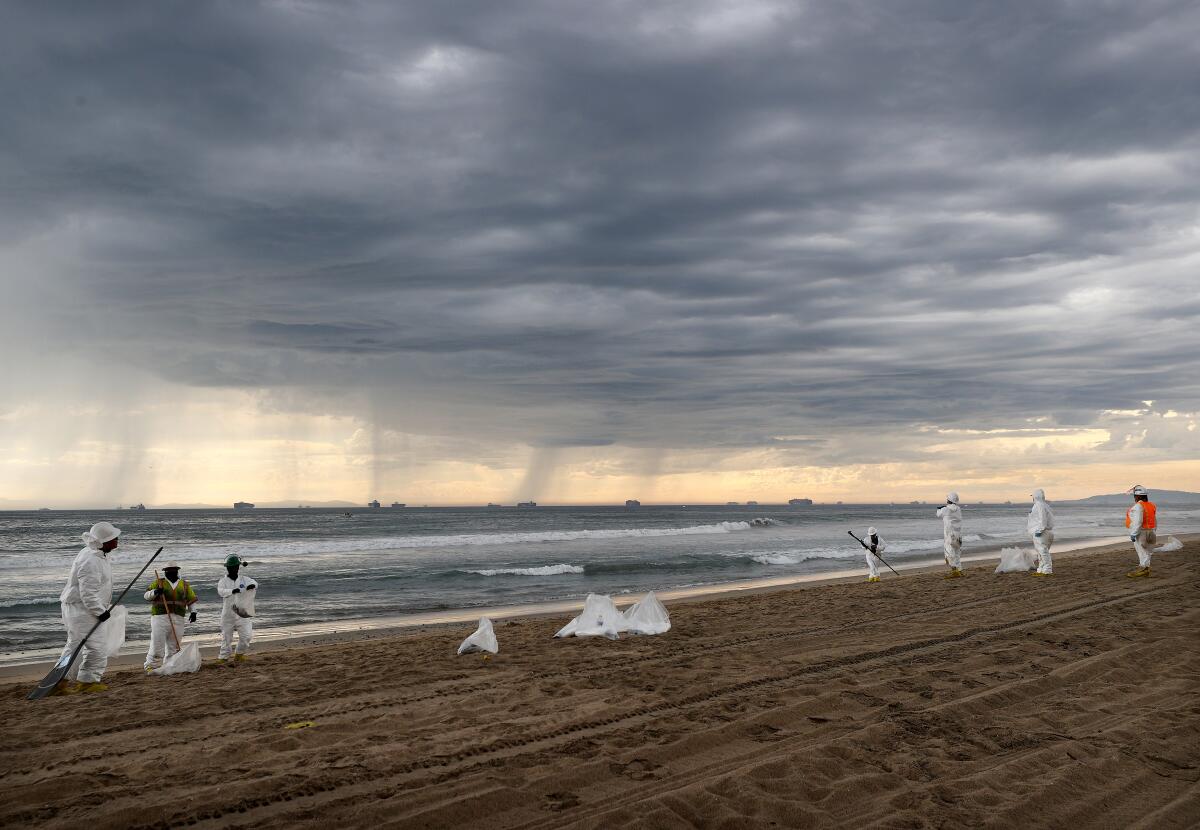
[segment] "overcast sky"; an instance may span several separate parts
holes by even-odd
[[[1036,483],[1065,498],[1142,484],[1200,489],[1200,8],[1194,2],[513,2],[380,2],[8,3],[0,33],[0,343],[0,505],[398,499],[439,504],[529,498],[552,501],[938,498],[952,485],[969,498],[1023,498]]]

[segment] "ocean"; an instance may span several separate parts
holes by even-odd
[[[220,601],[214,590],[226,556],[234,552],[249,562],[246,570],[260,582],[255,628],[260,631],[324,622],[363,621],[423,612],[580,600],[590,591],[622,595],[794,575],[812,575],[862,566],[862,549],[845,533],[876,525],[889,544],[887,557],[892,564],[941,559],[941,522],[934,516],[935,505],[818,505],[802,507],[765,506],[460,508],[391,508],[301,509],[0,512],[0,659],[60,645],[64,641],[58,598],[83,531],[99,520],[111,521],[124,531],[113,565],[115,596],[159,545],[166,547],[156,565],[175,559],[200,596],[199,619],[193,633],[216,633]],[[1024,529],[1028,505],[964,505],[964,554],[1029,541]],[[1059,542],[1121,535],[1124,530],[1121,508],[1066,505],[1056,508]],[[127,640],[148,640],[148,607],[140,595],[153,576],[148,572],[123,600],[130,611]],[[1200,526],[1200,508],[1160,510],[1160,536]]]

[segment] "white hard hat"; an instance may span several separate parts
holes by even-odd
[[[867,528],[867,535],[872,536],[877,535],[877,530],[874,526]]]
[[[178,562],[172,560],[167,562],[163,567],[163,570],[180,569]]]
[[[957,504],[959,501],[959,496],[957,492],[951,491],[946,497],[947,502]]]
[[[1045,500],[1045,493],[1043,489],[1037,487],[1030,495],[1036,500]]]
[[[105,543],[117,538],[121,533],[120,529],[107,522],[100,522],[93,525],[88,532],[81,534],[81,538],[87,546],[94,549],[98,549]]]
[[[1143,496],[1147,495],[1147,491],[1140,485],[1135,485],[1129,491],[1132,495],[1137,496]]]

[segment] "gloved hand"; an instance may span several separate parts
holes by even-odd
[[[247,586],[246,590],[249,591],[255,590],[256,586],[257,585],[250,585],[248,586]]]
[[[192,611],[189,616],[189,622],[194,624],[197,620],[197,612]]]
[[[233,594],[237,594],[241,593],[241,589],[239,588],[234,588],[231,593]]]
[[[1043,534],[1043,532],[1041,531],[1034,533],[1035,536],[1040,538]]]
[[[98,621],[102,623],[110,619],[111,615],[109,610],[105,610],[105,611],[101,613],[98,617]]]
[[[153,592],[153,595],[155,599],[159,598],[163,595],[163,591],[161,587],[156,587]]]
[[[1129,538],[1132,542],[1136,542],[1137,540],[1137,534],[1131,534]]]

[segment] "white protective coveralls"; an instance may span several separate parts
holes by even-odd
[[[1150,541],[1150,530],[1141,526],[1144,521],[1144,515],[1143,502],[1136,500],[1128,512],[1130,523],[1130,534],[1138,557],[1139,567],[1149,568],[1151,564],[1152,545]]]
[[[869,572],[869,581],[878,581],[879,577],[879,567],[880,559],[869,549],[873,544],[875,548],[875,553],[883,553],[887,548],[886,542],[878,534],[876,527],[869,527],[863,540],[867,546],[865,553],[866,562]]]
[[[183,641],[187,617],[172,613],[168,614],[152,614],[150,618],[151,624],[151,641],[143,667],[148,670],[160,665],[164,660],[174,655],[178,650],[176,639]],[[152,589],[144,593],[144,599],[150,602],[157,602]],[[163,580],[176,591],[182,578],[172,582],[164,576]],[[197,611],[197,604],[193,603],[188,611]],[[174,626],[174,635],[171,633]]]
[[[226,575],[221,578],[217,587],[218,595],[224,598],[220,621],[222,637],[222,643],[219,654],[220,659],[228,659],[234,652],[233,637],[235,630],[238,635],[237,654],[246,654],[253,634],[252,618],[245,618],[235,614],[234,607],[236,596],[232,592],[236,588],[243,592],[252,587],[257,588],[257,582],[244,574],[240,574],[235,580]]]
[[[108,609],[112,599],[112,585],[111,564],[106,553],[99,549],[102,544],[118,536],[120,531],[104,522],[93,527],[93,531],[104,526],[115,532],[95,535],[90,531],[82,535],[87,546],[79,552],[72,564],[66,585],[60,595],[62,616],[67,632],[67,642],[63,652],[63,656],[71,654],[97,622],[97,618]],[[66,679],[77,680],[81,683],[99,683],[109,660],[101,637],[92,637],[84,646],[78,659],[69,670]]]
[[[960,570],[961,564],[962,530],[962,512],[958,502],[959,498],[957,492],[952,492],[947,495],[947,504],[937,510],[937,516],[943,520],[945,559],[953,570]]]
[[[1053,568],[1050,550],[1054,540],[1054,514],[1045,499],[1044,489],[1034,489],[1032,494],[1033,500],[1032,508],[1027,521],[1027,530],[1033,538],[1033,543],[1039,557],[1039,564],[1036,573],[1047,574],[1053,574]]]

